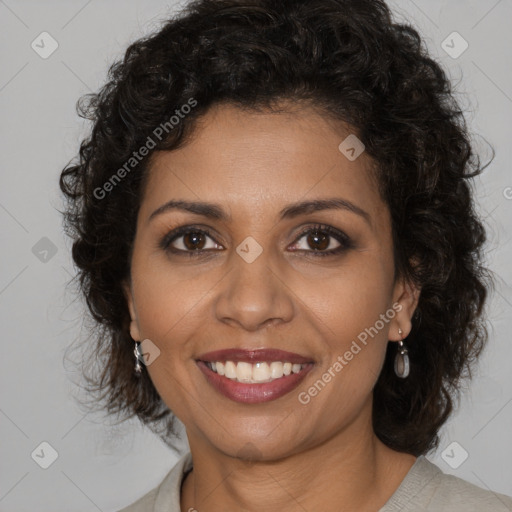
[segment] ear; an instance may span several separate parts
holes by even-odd
[[[395,284],[393,295],[393,308],[397,313],[390,323],[390,328],[388,336],[390,341],[399,341],[406,338],[409,334],[412,328],[412,317],[417,307],[420,295],[421,289],[411,281],[401,277]],[[398,333],[401,328],[402,334]]]
[[[138,322],[138,318],[136,312],[133,296],[133,292],[130,281],[123,281],[122,286],[123,290],[128,306],[130,314],[131,319],[130,324],[130,335],[134,341],[140,341],[141,337]]]

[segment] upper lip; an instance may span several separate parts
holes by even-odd
[[[315,362],[310,358],[305,357],[298,354],[276,349],[246,349],[232,348],[208,352],[198,357],[198,360],[208,362],[227,361],[252,363],[257,362],[270,362],[274,361],[289,362],[293,364],[305,364]]]

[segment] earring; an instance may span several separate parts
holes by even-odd
[[[141,374],[142,370],[139,357],[142,357],[142,355],[139,348],[140,346],[140,342],[135,342],[135,346],[134,353],[136,359],[135,368],[135,374],[138,378]]]
[[[395,357],[394,366],[394,370],[396,375],[400,378],[406,378],[409,374],[410,369],[408,352],[402,340],[397,343],[399,344],[398,351]],[[402,336],[402,331],[399,327],[399,335]]]

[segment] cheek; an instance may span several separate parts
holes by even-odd
[[[304,295],[307,299],[306,306],[314,310],[318,330],[323,334],[322,365],[314,379],[309,380],[307,386],[300,389],[303,393],[301,404],[310,403],[320,412],[325,429],[334,428],[339,417],[352,418],[370,397],[381,370],[388,341],[388,333],[390,322],[396,313],[390,306],[393,286],[391,268],[384,259],[374,258],[365,259],[361,256],[341,271],[330,274],[323,287],[312,286],[311,281],[304,289]],[[309,409],[306,405],[304,411],[306,416]]]
[[[314,378],[308,381],[307,385],[300,388],[299,402],[304,406],[302,410],[304,421],[315,421],[318,429],[326,432],[337,429],[340,419],[347,422],[356,417],[369,400],[383,364],[388,338],[389,325],[395,314],[395,310],[390,307],[392,284],[388,270],[383,266],[374,265],[371,269],[354,267],[329,279],[329,286],[319,290],[311,285],[307,290],[308,307],[314,309],[317,327],[323,333],[322,364]],[[319,413],[315,420],[309,419],[312,408]]]
[[[192,279],[188,272],[173,270],[171,264],[161,257],[156,261],[146,262],[142,261],[138,262],[134,259],[132,266],[132,272],[134,276],[134,289],[137,299],[137,312],[142,336],[151,339],[157,344],[166,345],[181,339],[186,331],[185,326],[198,319],[198,314],[206,298],[205,295],[215,282],[210,283],[206,275],[200,280]]]
[[[137,312],[142,339],[150,339],[160,350],[159,356],[147,369],[154,386],[166,405],[182,420],[188,418],[195,402],[187,400],[191,368],[193,343],[186,343],[205,319],[201,308],[207,288],[200,286],[196,281],[185,278],[183,273],[170,271],[169,264],[152,262],[148,264],[141,262],[137,263],[135,259],[132,265],[133,285],[137,300]]]
[[[340,266],[340,270],[336,272],[331,272],[323,279],[302,281],[302,296],[307,307],[313,310],[316,317],[325,328],[323,332],[330,333],[329,337],[331,349],[337,349],[341,350],[354,339],[362,332],[374,326],[378,322],[377,327],[380,333],[375,337],[386,338],[389,323],[380,321],[380,315],[385,313],[390,307],[390,301],[393,289],[392,272],[386,261],[376,258],[363,258],[356,254],[352,261]]]

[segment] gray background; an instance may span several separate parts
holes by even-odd
[[[0,449],[0,511],[113,511],[129,504],[158,484],[178,458],[157,437],[134,421],[115,426],[94,415],[86,415],[74,402],[76,376],[64,360],[65,350],[74,339],[86,337],[86,329],[82,329],[82,306],[65,286],[73,271],[70,255],[70,243],[63,234],[58,209],[62,207],[57,181],[62,167],[77,153],[79,141],[88,127],[75,115],[75,103],[80,95],[95,90],[103,83],[108,66],[133,40],[158,28],[166,13],[177,5],[173,2],[132,0],[30,1],[0,1],[0,67],[1,151],[0,225],[2,240],[2,264],[0,268],[0,315],[3,351],[0,378],[0,426],[2,434]],[[419,29],[431,51],[446,67],[465,110],[484,162],[490,153],[481,136],[496,148],[496,158],[478,182],[478,201],[489,228],[489,264],[498,278],[498,287],[489,304],[490,342],[471,387],[465,392],[461,405],[442,431],[441,448],[427,456],[444,470],[485,488],[512,495],[512,387],[510,327],[512,308],[512,249],[510,225],[512,206],[511,146],[512,120],[512,31],[512,0],[419,1],[399,0],[390,3],[398,19],[407,20]],[[44,60],[30,46],[43,30],[50,33],[60,46],[51,56]],[[470,44],[467,50],[455,60],[444,51],[441,43],[455,30]],[[59,453],[49,469],[42,469],[30,455],[45,440]],[[461,43],[448,40],[456,51]],[[42,252],[53,244],[55,253]],[[469,457],[460,464],[466,451]]]

